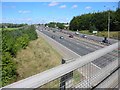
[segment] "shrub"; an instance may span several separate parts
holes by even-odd
[[[17,76],[16,68],[16,64],[15,63],[12,59],[14,58],[12,57],[15,57],[17,52],[21,49],[23,49],[21,48],[25,49],[29,42],[29,41],[37,39],[37,34],[35,30],[35,28],[32,24],[31,26],[22,27],[22,28],[14,30],[2,30],[2,83],[3,85],[1,86],[4,86],[11,83]]]
[[[16,74],[17,74],[16,70],[16,66],[14,62],[12,61],[12,57],[9,52],[2,52],[2,86],[4,86],[8,84],[16,78]]]

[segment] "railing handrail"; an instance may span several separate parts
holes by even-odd
[[[37,74],[27,78],[14,83],[6,86],[2,88],[37,88],[47,83],[60,77],[70,72],[75,70],[80,67],[81,67],[86,64],[106,54],[113,51],[114,50],[118,48],[119,48],[118,45],[119,42],[112,45],[108,46],[106,46],[106,47],[96,51],[88,54],[79,58],[74,61],[67,64],[63,64],[53,68],[45,71],[41,73]]]

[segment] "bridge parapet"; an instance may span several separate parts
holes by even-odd
[[[96,51],[88,54],[73,61],[66,64],[63,64],[53,68],[45,71],[41,73],[37,74],[27,78],[14,83],[6,86],[2,88],[33,88],[33,89],[41,87],[39,88],[45,88],[45,87],[49,88],[53,87],[51,88],[59,88],[60,86],[60,82],[61,84],[60,80],[63,75],[67,77],[67,74],[71,72],[73,72],[73,80],[70,80],[70,83],[75,83],[71,85],[74,85],[75,85],[79,83],[85,79],[90,78],[88,77],[92,75],[90,75],[85,77],[81,72],[85,72],[83,71],[80,72],[80,68],[83,68],[85,66],[89,68],[88,66],[92,63],[91,62],[105,55],[106,55],[106,54],[118,49],[119,48],[118,43],[119,45],[119,42],[112,45],[108,46],[106,46],[106,47]],[[87,73],[93,71],[87,70],[86,70]],[[66,78],[65,80],[67,80]],[[88,82],[87,84],[89,84]],[[72,87],[74,86],[70,86]]]

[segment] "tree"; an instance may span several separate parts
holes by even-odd
[[[117,30],[118,32],[118,29],[120,25],[119,26],[120,22],[119,24],[120,18],[119,19],[120,15],[120,11],[118,8],[117,11],[110,11],[111,10],[107,11],[92,13],[84,14],[79,16],[73,17],[73,18],[70,22],[70,27],[69,25],[70,30],[88,30],[92,27],[90,26],[94,27],[93,26],[99,30],[99,31],[103,31],[107,30],[108,24],[108,13],[110,12],[110,22],[111,20],[110,27],[110,31],[116,31]],[[117,21],[115,25],[114,21]]]
[[[71,20],[70,24],[70,28],[69,26],[70,30],[74,30],[75,31],[79,29],[79,20],[78,22],[77,17],[75,17]]]
[[[89,32],[92,33],[94,31],[98,31],[96,27],[95,26],[95,25],[91,26],[90,27]]]
[[[64,29],[65,25],[64,27],[64,23],[56,23],[56,26],[61,29]]]

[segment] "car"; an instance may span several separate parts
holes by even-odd
[[[53,30],[54,33],[57,31]]]
[[[76,35],[79,35],[79,32],[75,32]]]
[[[42,31],[44,30],[39,30]]]
[[[62,32],[61,28],[60,31],[61,32]]]
[[[87,36],[83,34],[83,35],[80,36],[83,38],[87,38]]]
[[[50,36],[54,39],[55,39],[55,35]]]
[[[64,39],[64,37],[62,36],[60,36],[60,39]]]
[[[73,35],[71,34],[68,35],[70,36],[68,37],[73,38]]]
[[[101,44],[110,45],[110,43],[107,38],[108,37],[104,37],[104,38],[101,42]]]

